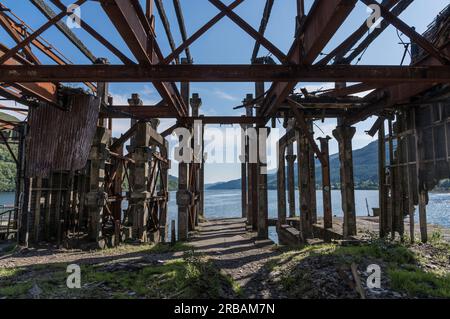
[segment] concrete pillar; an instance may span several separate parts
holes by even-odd
[[[323,200],[324,222],[324,228],[328,229],[332,228],[332,210],[331,187],[330,171],[329,154],[329,140],[332,139],[328,136],[324,138],[319,138],[320,143],[321,147],[321,151],[326,161],[326,165],[321,164],[322,172],[322,186]]]
[[[343,237],[355,236],[357,232],[356,225],[356,217],[354,183],[353,161],[352,146],[352,139],[356,131],[354,127],[339,125],[333,132],[334,137],[336,138],[339,144],[340,173],[341,177],[341,185],[342,207],[344,216]]]
[[[89,179],[89,191],[86,197],[89,220],[89,236],[90,240],[96,242],[99,246],[103,246],[102,240],[103,234],[102,235],[103,213],[104,207],[106,204],[107,195],[105,187],[105,168],[106,162],[109,158],[109,153],[107,149],[111,136],[111,132],[103,127],[97,127],[97,131],[91,149],[89,157],[90,174]],[[57,203],[55,208],[57,212],[60,210],[59,200],[57,197]],[[59,219],[57,216],[56,220],[57,226],[59,222]],[[61,187],[61,183],[59,183],[57,187]],[[59,198],[61,196],[59,191],[58,196]]]
[[[134,160],[133,171],[134,178],[133,180],[131,198],[130,200],[132,216],[132,230],[133,238],[138,239],[144,242],[148,241],[147,227],[148,213],[149,211],[148,202],[151,196],[149,189],[149,178],[151,169],[150,165],[151,157],[151,151],[148,144],[148,131],[149,123],[142,122],[137,124],[138,126],[135,135],[135,147],[132,154],[132,159]]]

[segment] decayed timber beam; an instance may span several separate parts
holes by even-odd
[[[148,21],[137,0],[128,1],[114,0],[101,0],[101,4],[103,9],[113,23],[130,50],[139,62],[144,65],[152,65],[160,63],[163,59],[160,49],[157,44],[153,30]],[[177,88],[174,83],[160,82],[155,82],[154,86],[161,96],[177,113],[179,117],[187,115],[187,107],[182,100]]]
[[[355,6],[356,0],[316,0],[313,5],[301,29],[288,54],[288,59],[290,63],[307,65],[312,64],[317,57],[336,32],[343,22],[351,12]],[[298,81],[274,83],[270,89],[263,104],[263,115],[269,119],[285,99],[291,93]]]
[[[275,82],[301,81],[310,82],[376,82],[384,84],[405,83],[412,83],[433,84],[450,82],[450,66],[345,66],[340,65],[326,66],[274,65],[142,65],[67,65],[60,66],[51,65],[1,65],[0,70],[0,82],[48,82],[52,81],[71,82],[95,81],[102,82],[138,82],[149,81],[157,83],[163,81],[184,82],[182,81],[199,82]]]

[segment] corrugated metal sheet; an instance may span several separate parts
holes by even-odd
[[[28,177],[48,177],[52,171],[76,170],[84,168],[87,162],[93,138],[96,130],[100,107],[100,99],[90,95],[82,94],[76,94],[69,97],[69,103],[70,111],[63,111],[50,106],[45,106],[30,110],[29,122],[30,128],[27,140],[27,157],[26,171]]]

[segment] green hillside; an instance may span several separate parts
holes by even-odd
[[[0,192],[13,191],[15,190],[15,186],[16,166],[13,159],[10,154],[6,146],[3,142],[3,140],[0,140]],[[0,112],[0,119],[10,122],[15,122],[20,121],[15,117],[10,115],[2,112]],[[17,151],[17,146],[13,144],[11,146],[16,153]],[[6,136],[10,132],[5,131],[2,133]]]
[[[374,141],[361,149],[353,151],[353,157],[355,177],[355,185],[357,189],[378,189],[378,142]],[[331,182],[334,189],[339,188],[340,182],[340,176],[339,172],[340,166],[338,154],[332,154],[330,158]],[[241,189],[241,180],[237,179],[228,182],[212,185],[208,189]],[[276,174],[270,174],[268,177],[268,189],[277,189],[277,181]],[[321,180],[321,174],[319,162],[316,162],[316,176],[317,182],[320,186]],[[296,186],[297,184],[297,166],[295,166]]]

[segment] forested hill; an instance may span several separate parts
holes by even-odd
[[[361,149],[353,151],[353,158],[355,174],[355,185],[357,189],[376,189],[378,186],[378,142],[374,141]],[[339,169],[340,165],[339,161],[338,154],[333,154],[330,158],[331,181],[334,188],[338,188],[340,181]],[[239,189],[241,186],[241,180],[237,179],[228,182],[212,185],[207,189]],[[276,189],[276,174],[270,174],[268,177],[268,189]],[[321,174],[319,162],[316,162],[316,171],[317,183],[320,184],[321,180]],[[295,165],[295,174],[297,177],[297,165]]]
[[[0,192],[10,191],[14,191],[15,187],[16,166],[13,159],[10,154],[6,146],[0,138]],[[10,115],[0,112],[0,119],[11,122],[18,121],[18,119]],[[15,152],[17,147],[17,146],[13,144],[11,146]],[[5,136],[9,132],[4,132]]]

